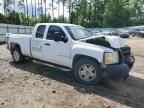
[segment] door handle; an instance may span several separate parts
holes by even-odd
[[[45,43],[44,45],[48,46],[52,45],[50,43]]]

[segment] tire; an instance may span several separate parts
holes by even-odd
[[[95,61],[91,59],[82,59],[78,60],[75,64],[73,68],[74,72],[74,76],[77,81],[83,84],[88,85],[95,85],[101,80],[100,69],[100,68],[99,64]]]
[[[19,47],[14,48],[11,52],[12,54],[12,57],[15,63],[20,63],[24,62],[25,59],[24,56],[23,56],[21,51]]]

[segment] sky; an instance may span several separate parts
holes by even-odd
[[[1,5],[0,8],[0,13],[3,13],[3,10]],[[2,0],[0,0],[0,4],[2,4]]]
[[[51,4],[51,0],[46,0],[47,4],[47,8],[49,8],[46,13],[51,15],[52,17],[52,13],[51,9],[52,9],[50,5]],[[33,15],[32,14],[31,1],[31,0],[27,0],[28,2],[28,6],[29,10],[28,8],[29,16]],[[58,4],[54,3],[55,10],[54,11],[54,17],[58,17]],[[60,4],[60,10],[59,11],[61,16],[63,13],[63,7],[61,2]],[[3,4],[2,0],[0,0],[0,2],[2,5],[0,7],[0,13],[3,13]],[[68,10],[65,6],[64,10],[65,9],[64,15],[66,16],[64,17],[68,17]],[[23,9],[19,9],[18,6],[16,6],[16,11],[19,12],[23,12]],[[35,0],[32,0],[33,5],[34,6],[33,9],[35,9],[35,5]],[[45,11],[44,8],[45,10],[44,2],[43,3],[43,12],[45,12]],[[18,0],[14,0],[17,2],[14,4],[18,5],[17,4]],[[38,5],[38,0],[36,0],[37,4],[36,2],[36,5]],[[37,14],[38,16],[38,11]]]

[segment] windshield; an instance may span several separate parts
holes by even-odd
[[[66,29],[70,35],[74,40],[77,40],[86,38],[91,37],[91,33],[88,32],[85,28],[78,26],[65,26]]]

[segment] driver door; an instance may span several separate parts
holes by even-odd
[[[46,39],[43,45],[43,52],[44,56],[43,54],[45,60],[52,63],[59,64],[63,66],[69,66],[69,62],[70,54],[71,45],[69,41],[65,43],[61,41],[58,42],[54,41],[54,33],[57,32],[58,32],[64,35],[65,36],[66,36],[64,32],[61,27],[53,25],[52,25],[50,26],[49,27],[48,32],[46,38]]]

